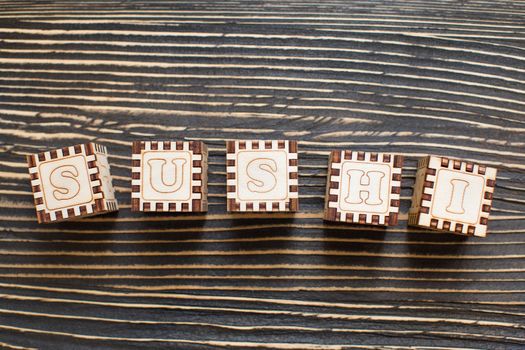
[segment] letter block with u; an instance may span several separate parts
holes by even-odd
[[[93,143],[87,143],[26,156],[28,164],[38,223],[48,223],[101,214],[118,210],[118,206],[111,178],[106,147]]]
[[[487,224],[491,207],[496,178],[497,169],[465,161],[435,156],[427,156],[419,161],[411,207],[409,211],[409,225],[443,231],[447,231],[462,235],[485,237],[487,233]]]
[[[227,209],[231,212],[294,212],[298,210],[298,163],[297,142],[285,140],[266,140],[244,141],[227,141]]]
[[[358,224],[389,226],[397,224],[400,201],[401,175],[403,160],[403,156],[383,153],[344,151],[331,151],[329,162],[328,179],[326,193],[324,219],[330,221]]]
[[[132,194],[131,205],[132,211],[159,212],[206,212],[208,207],[207,200],[207,158],[208,154],[207,147],[202,141],[135,141],[132,146]]]

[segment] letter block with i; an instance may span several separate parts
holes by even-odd
[[[409,211],[409,225],[450,232],[462,235],[485,237],[487,233],[487,226],[489,214],[491,207],[496,178],[497,169],[465,161],[435,156],[427,156],[419,161],[412,201],[412,205]]]
[[[106,147],[93,143],[87,143],[26,156],[28,164],[38,223],[49,223],[106,213],[118,210],[118,206],[111,179]]]
[[[403,156],[383,153],[344,151],[331,151],[329,162],[328,177],[326,193],[324,219],[330,221],[372,225],[388,226],[397,225],[400,200],[401,177],[403,160]]]
[[[201,141],[134,141],[132,147],[132,201],[131,205],[132,211],[159,212],[206,212],[208,207],[207,196],[207,173],[208,155],[207,146]]]
[[[231,212],[294,212],[298,210],[298,161],[297,142],[284,140],[265,141],[227,141],[227,209]]]

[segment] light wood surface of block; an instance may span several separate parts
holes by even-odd
[[[44,152],[27,156],[31,185],[39,223],[48,223],[95,215],[118,210],[118,206],[112,184],[106,147],[95,143],[87,143]]]
[[[400,201],[401,176],[403,160],[403,156],[383,153],[362,152],[334,150],[330,154],[325,204],[324,219],[328,221],[387,226],[397,225]]]
[[[457,234],[482,237],[486,237],[488,218],[491,209],[497,169],[468,161],[436,156],[427,156],[419,161],[411,208],[409,212],[409,225],[444,231],[449,231]]]
[[[207,162],[208,154],[207,147],[202,141],[134,141],[132,148],[132,211],[183,212],[206,212],[208,208],[207,195]]]
[[[298,210],[298,164],[297,141],[279,140],[268,140],[242,141],[227,141],[227,209],[231,212],[294,212]]]

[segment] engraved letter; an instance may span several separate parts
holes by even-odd
[[[456,214],[464,214],[465,212],[463,205],[466,189],[469,185],[468,181],[457,179],[452,179],[450,182],[452,186],[452,191],[450,201],[448,206],[446,209],[448,212]]]
[[[159,193],[172,193],[177,191],[182,187],[184,179],[183,178],[183,172],[186,161],[185,159],[173,159],[168,163],[166,159],[155,158],[148,161],[148,164],[150,168],[150,178],[149,180],[152,188]]]
[[[57,201],[61,201],[68,200],[74,198],[80,191],[80,183],[76,179],[79,175],[78,171],[76,167],[71,165],[64,165],[54,169],[50,174],[49,178],[50,182],[55,188],[53,195]]]
[[[277,184],[277,177],[273,174],[277,172],[277,164],[274,159],[266,158],[259,158],[251,161],[247,166],[246,172],[248,176],[252,181],[248,181],[247,186],[250,191],[255,192],[261,193],[265,193],[269,192],[273,190]]]
[[[379,205],[383,203],[383,201],[380,197],[381,191],[381,181],[385,174],[380,171],[368,171],[365,176],[365,171],[354,169],[346,171],[349,178],[348,194],[344,201],[350,204],[360,204],[364,202],[368,205]],[[362,181],[367,178],[367,183]]]

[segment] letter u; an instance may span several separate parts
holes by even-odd
[[[172,193],[180,190],[183,185],[184,179],[184,168],[186,164],[186,159],[172,159],[170,163],[165,159],[151,159],[147,162],[150,169],[150,178],[149,180],[152,188],[159,193]]]

